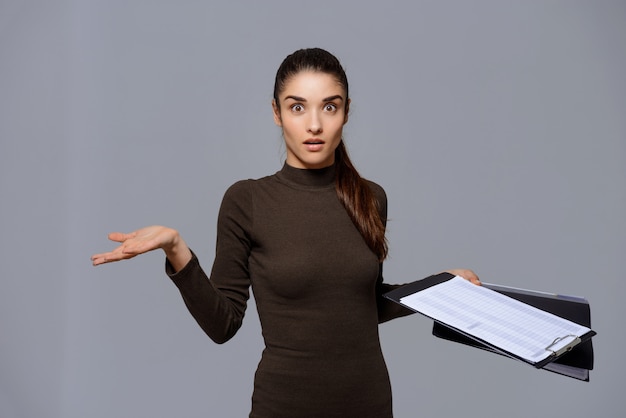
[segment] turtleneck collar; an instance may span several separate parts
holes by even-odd
[[[302,169],[293,167],[285,163],[280,171],[276,175],[280,180],[297,186],[309,188],[329,188],[334,187],[336,170],[334,164],[328,167],[317,169]]]

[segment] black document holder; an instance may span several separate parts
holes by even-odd
[[[588,302],[582,298],[558,295],[489,284],[483,284],[483,286],[542,310],[554,314],[583,326],[590,327],[590,307]],[[593,349],[591,337],[597,333],[593,331],[584,336],[583,340],[568,351],[561,355],[533,365],[536,367],[580,380],[589,381],[589,370],[593,370]],[[437,321],[433,323],[433,336],[479,348],[525,361],[511,354],[504,352],[462,332]],[[396,288],[384,296],[397,303],[401,304],[400,299],[404,297],[449,280],[454,276],[448,273],[442,273]]]

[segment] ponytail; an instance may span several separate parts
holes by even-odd
[[[342,140],[335,151],[336,173],[335,188],[339,199],[352,221],[363,237],[368,246],[381,262],[387,257],[388,251],[387,241],[385,237],[385,225],[380,213],[380,204],[367,183],[359,174],[351,162],[346,148]]]

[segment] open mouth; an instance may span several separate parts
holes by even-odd
[[[325,143],[323,140],[317,139],[311,139],[304,141],[304,145],[308,151],[313,152],[321,151],[322,150]]]

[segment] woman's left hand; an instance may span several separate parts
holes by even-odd
[[[473,271],[465,269],[453,269],[451,270],[447,270],[446,272],[450,273],[456,276],[459,276],[469,281],[474,284],[478,285],[482,285],[479,278]]]

